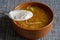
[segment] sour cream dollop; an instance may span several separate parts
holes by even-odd
[[[30,19],[33,15],[34,14],[30,11],[24,10],[15,10],[10,12],[9,13],[9,17],[14,20],[17,21],[22,21]]]

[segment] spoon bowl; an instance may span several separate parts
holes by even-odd
[[[9,12],[9,17],[14,20],[17,21],[22,21],[30,19],[33,15],[32,12],[24,10],[16,10]]]

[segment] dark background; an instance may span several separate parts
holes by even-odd
[[[3,11],[8,12],[12,10],[15,6],[21,3],[30,1],[31,2],[41,2],[47,5],[53,10],[55,17],[55,19],[54,24],[52,30],[48,33],[49,34],[44,37],[39,39],[40,40],[60,40],[60,0],[0,0],[0,11]],[[11,18],[10,20],[7,16],[1,15],[0,16],[0,40],[27,40],[27,39],[20,36],[14,31],[12,27],[14,26],[11,24]]]

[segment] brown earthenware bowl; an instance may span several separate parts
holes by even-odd
[[[27,2],[20,4],[14,8],[14,10],[18,10],[23,8],[29,5],[38,5],[43,9],[48,12],[51,18],[51,20],[49,24],[44,27],[43,27],[40,29],[36,30],[32,30],[21,28],[20,28],[18,24],[16,24],[16,23],[13,19],[13,21],[17,26],[17,27],[14,26],[15,31],[20,35],[26,38],[31,39],[37,39],[42,37],[46,35],[51,29],[53,24],[54,16],[52,11],[49,7],[42,3],[34,2]]]

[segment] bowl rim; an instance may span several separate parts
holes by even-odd
[[[35,30],[27,29],[19,27],[19,25],[17,25],[15,21],[13,21],[17,26],[18,27],[22,29],[27,30],[35,31],[47,28],[47,26],[48,28],[50,24],[51,25],[53,23],[54,19],[54,13],[52,9],[51,9],[52,8],[47,5],[41,2],[24,2],[20,4],[19,4],[15,7],[12,9],[14,10],[18,7],[22,5],[22,4],[29,3],[38,3],[43,5],[47,7],[47,9],[48,7],[50,11],[51,10],[52,16],[53,16],[51,21],[49,22],[51,23],[49,23],[45,26],[39,29]]]

